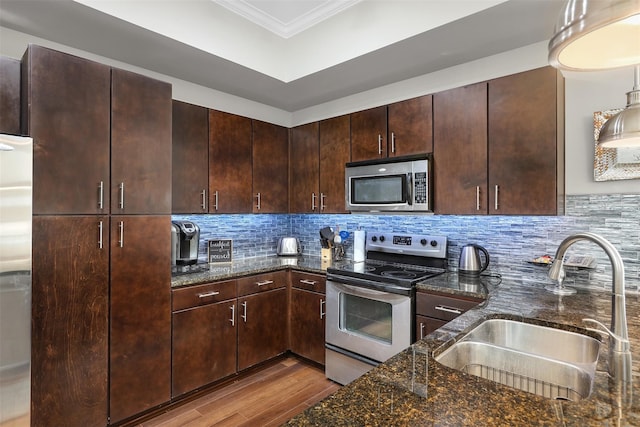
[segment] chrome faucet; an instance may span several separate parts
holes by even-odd
[[[563,259],[567,249],[577,241],[585,240],[590,241],[600,246],[609,257],[612,267],[612,284],[613,288],[611,328],[608,328],[598,321],[593,319],[583,319],[583,321],[593,323],[604,330],[587,328],[588,329],[600,333],[606,332],[610,338],[609,353],[609,374],[615,379],[625,382],[631,382],[631,358],[630,345],[628,337],[625,298],[624,266],[621,256],[614,246],[606,239],[594,233],[583,232],[574,234],[564,239],[560,244],[556,252],[554,261],[549,272],[549,277],[557,281],[562,288],[562,280],[564,276]]]

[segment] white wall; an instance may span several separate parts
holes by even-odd
[[[382,87],[291,113],[265,105],[125,64],[11,30],[0,27],[0,55],[21,58],[28,43],[36,43],[173,83],[173,98],[184,101],[289,127],[422,95],[436,92],[547,65],[547,42],[534,44],[526,47]],[[633,72],[632,67],[620,70],[582,73],[565,73],[565,106],[566,194],[589,194],[640,193],[640,179],[618,181],[596,182],[593,178],[594,145],[593,138],[593,111],[625,107],[626,94],[633,86]]]

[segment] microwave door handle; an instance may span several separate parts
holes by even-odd
[[[412,191],[413,187],[412,182],[412,173],[407,173],[406,176],[406,194],[405,194],[408,206],[413,204],[413,196]]]

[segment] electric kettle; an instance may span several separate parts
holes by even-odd
[[[462,274],[479,276],[478,275],[488,267],[490,260],[488,251],[482,246],[474,244],[469,244],[462,247],[461,249],[458,268],[458,272]],[[480,253],[484,254],[485,261],[484,264],[481,262]]]

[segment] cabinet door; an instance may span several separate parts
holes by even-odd
[[[325,361],[325,296],[321,294],[293,288],[291,291],[291,317],[290,350],[294,353],[311,360],[324,365]]]
[[[26,110],[24,132],[34,138],[34,167],[33,214],[109,214],[110,117],[110,67],[87,60],[31,44],[23,58],[22,83],[25,95],[23,106]]]
[[[20,120],[21,108],[20,80],[21,76],[21,64],[19,60],[3,56],[0,56],[0,133],[16,134],[17,135],[21,133],[21,124]]]
[[[254,199],[253,208],[253,213],[288,213],[288,131],[285,127],[259,121],[253,119],[253,158],[252,162],[253,168],[253,195]]]
[[[174,100],[172,118],[172,213],[177,214],[204,213],[208,212],[208,127],[208,109],[206,108]]]
[[[375,159],[387,157],[387,106],[379,107],[358,112],[351,114],[351,161],[357,161]]]
[[[172,375],[172,396],[175,397],[230,375],[236,372],[236,359],[237,341],[235,324],[236,320],[235,313],[236,299],[180,311],[173,314]]]
[[[488,201],[487,188],[487,83],[479,83],[434,94],[434,208],[436,214],[486,214]]]
[[[350,161],[350,115],[345,115],[321,121],[319,125],[319,143],[320,163],[319,174],[320,196],[320,213],[345,213],[345,164]]]
[[[419,315],[416,315],[415,341],[422,339],[431,333],[448,323],[449,321],[442,320]]]
[[[244,297],[238,299],[238,371],[242,370],[279,355],[287,350],[287,292],[286,287]]]
[[[307,124],[295,127],[291,131],[290,158],[290,194],[289,196],[291,213],[319,213],[319,126],[318,122],[314,122]]]
[[[171,126],[172,120],[171,85],[151,78],[123,70],[112,69],[111,137],[111,214],[171,214]]]
[[[170,216],[112,216],[111,247],[110,353],[110,416],[113,423],[163,403],[169,401],[171,388],[171,365],[170,242]]]
[[[251,119],[236,115],[213,110],[209,111],[209,201],[211,213],[252,213],[252,149],[251,145],[252,129]]]
[[[489,189],[490,195],[489,212],[495,214],[557,214],[557,159],[558,71],[550,67],[537,69],[489,81]]]
[[[108,280],[109,274],[108,217],[35,216],[33,220],[33,256],[31,369],[32,375],[31,426],[73,425],[82,426],[107,425],[108,309]],[[103,244],[100,248],[100,234],[101,228]]]
[[[424,96],[415,98],[391,104],[388,107],[388,153],[389,157],[432,152],[433,146],[433,131],[432,124],[433,120],[432,107],[432,95],[426,95]]]

